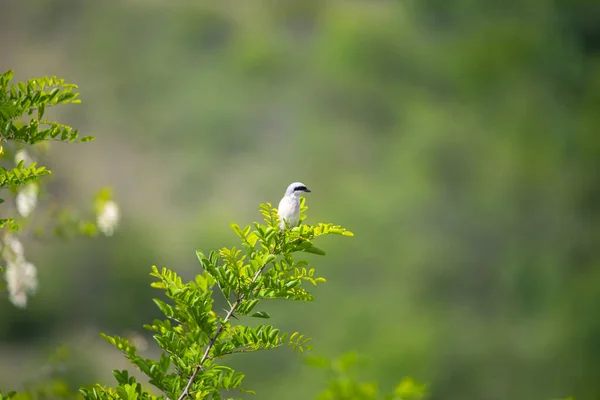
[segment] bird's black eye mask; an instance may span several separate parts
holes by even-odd
[[[298,186],[294,188],[294,191],[299,191],[310,192],[310,190],[305,186]]]

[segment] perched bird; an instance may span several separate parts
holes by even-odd
[[[295,182],[289,185],[285,193],[278,206],[278,212],[280,219],[280,229],[282,230],[286,228],[286,221],[288,227],[291,228],[295,227],[299,224],[300,218],[300,196],[304,193],[312,192],[302,182]]]

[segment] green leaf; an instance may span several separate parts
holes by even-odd
[[[292,280],[286,283],[285,284],[284,286],[289,289],[289,288],[293,288],[299,285],[300,284],[300,280],[296,279],[294,280]]]
[[[396,387],[394,392],[395,396],[399,397],[402,399],[421,399],[426,396],[427,390],[427,386],[425,385],[419,384],[409,377],[405,377]]]
[[[257,318],[269,319],[271,318],[269,314],[267,312],[263,311],[258,311],[254,313],[250,316]]]
[[[313,245],[309,245],[311,246],[306,247],[303,251],[314,254],[324,256],[326,255],[325,251]]]
[[[152,299],[158,307],[165,316],[169,318],[174,316],[174,310],[172,306],[167,304],[161,300],[156,298]]]
[[[240,238],[244,238],[245,236],[241,229],[240,228],[236,223],[231,223],[231,226],[234,231]]]

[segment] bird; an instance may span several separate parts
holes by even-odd
[[[290,228],[296,227],[300,221],[300,196],[304,193],[309,193],[311,192],[306,185],[300,182],[294,182],[288,186],[285,193],[278,206],[278,213],[280,220],[280,231],[284,230],[286,226]]]

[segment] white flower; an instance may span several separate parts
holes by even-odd
[[[118,223],[119,219],[119,209],[117,204],[113,201],[107,201],[103,206],[97,216],[97,222],[98,228],[103,234],[107,236],[111,236],[114,232],[114,230]]]
[[[15,164],[19,165],[19,162],[24,161],[24,167],[27,167],[33,163],[32,159],[29,155],[26,150],[22,149],[15,154]]]
[[[30,183],[21,187],[20,186],[16,199],[16,203],[18,212],[24,217],[28,217],[35,208],[37,203],[38,187],[37,183]]]
[[[31,263],[27,262],[24,256],[24,249],[22,244],[19,239],[9,234],[4,236],[2,243],[4,247],[3,250],[3,258],[7,261],[7,266],[5,276],[8,288],[10,301],[17,307],[24,308],[27,304],[27,299],[28,295],[34,294],[38,286],[37,277],[37,271],[35,266]]]
[[[15,237],[10,235],[6,235],[4,239],[3,243],[7,248],[5,249],[4,258],[9,262],[20,262],[24,261],[24,249],[22,243]],[[11,253],[6,253],[7,250]]]
[[[36,267],[31,263],[20,260],[23,262],[8,262],[6,273],[6,279],[8,287],[10,301],[16,306],[21,308],[25,308],[27,304],[27,296],[35,293],[38,284]]]

